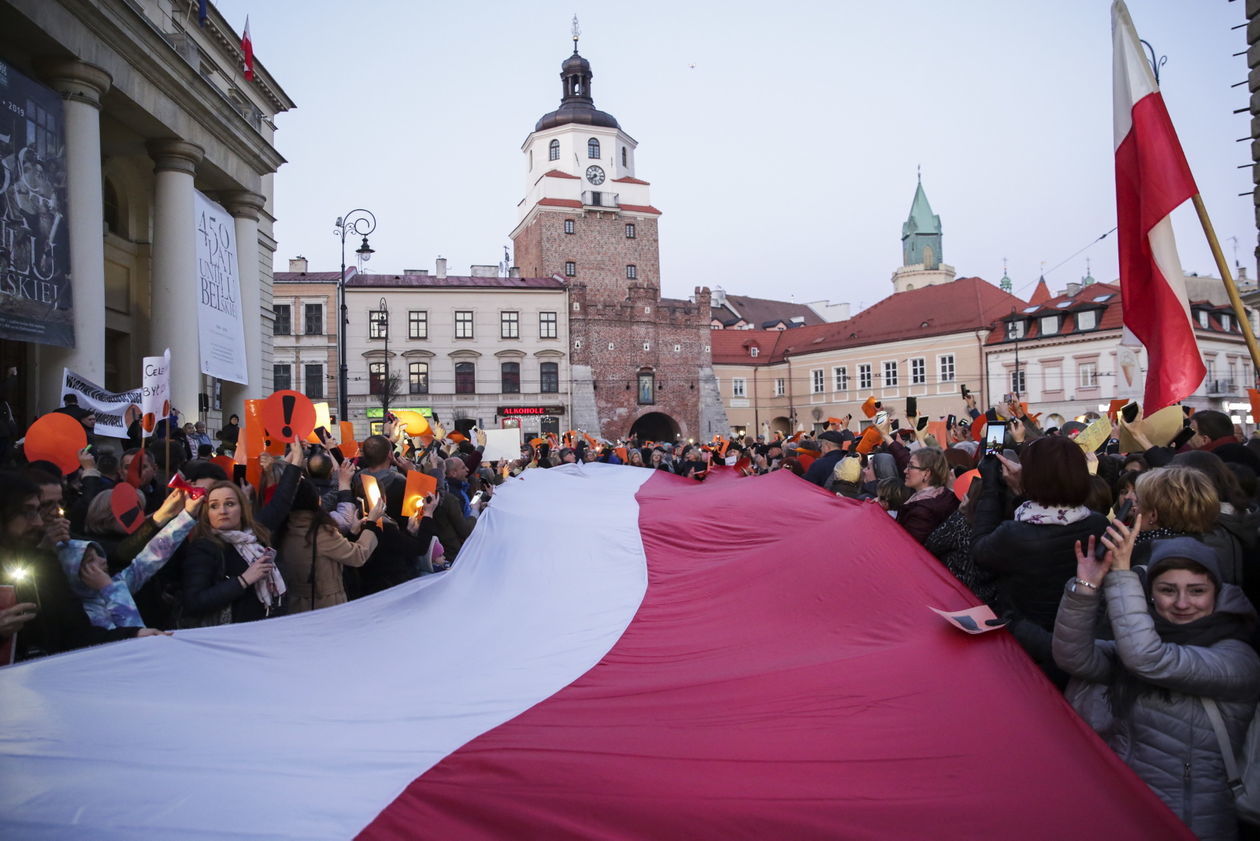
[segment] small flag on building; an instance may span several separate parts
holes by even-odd
[[[198,7],[198,26],[205,27],[208,17],[208,0],[199,0]]]
[[[253,48],[250,33],[248,15],[242,37],[241,46],[244,57],[245,79],[251,82],[254,78],[254,63]]]

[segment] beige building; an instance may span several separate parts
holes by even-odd
[[[62,367],[115,391],[141,385],[141,357],[172,349],[172,403],[187,419],[204,418],[213,429],[248,396],[263,396],[271,390],[272,175],[284,161],[274,146],[274,117],[295,105],[259,62],[252,82],[244,79],[239,35],[212,5],[204,27],[197,25],[197,0],[6,0],[0,7],[0,81],[11,94],[20,87],[38,99],[41,85],[52,90],[61,107],[8,108],[0,127],[1,180],[9,206],[5,230],[35,243],[34,273],[53,272],[47,289],[68,305],[55,310],[73,330],[72,346],[59,346],[34,332],[20,333],[10,320],[0,334],[0,366],[17,365],[22,373],[15,409],[26,420],[59,404]],[[240,286],[224,293],[243,322],[248,386],[203,375],[204,359],[197,351],[198,309],[207,290],[198,280],[196,190],[225,207],[238,252],[225,258],[234,264]],[[35,285],[7,284],[0,291],[0,315],[20,313]],[[31,264],[29,252],[17,247],[0,256],[8,272]],[[58,265],[51,240],[68,235],[67,266]]]
[[[871,395],[902,413],[908,396],[916,398],[919,413],[935,420],[960,412],[960,389],[965,384],[983,404],[992,400],[982,374],[985,342],[996,320],[1026,303],[979,278],[970,277],[896,293],[846,321],[780,330],[715,330],[711,335],[715,369],[732,432],[749,436],[823,428],[827,418],[853,414],[855,430],[864,418],[859,407]]]
[[[414,269],[399,275],[358,274],[346,281],[349,417],[360,436],[376,430],[386,406],[435,413],[448,429],[474,424],[491,429],[516,425],[528,432],[568,430],[572,412],[567,288],[560,278],[501,276],[499,266],[473,266],[467,276],[447,275],[445,259],[438,258],[435,272]]]
[[[289,260],[289,271],[274,273],[272,304],[274,319],[272,323],[273,356],[271,369],[273,390],[291,389],[298,391],[317,401],[327,401],[333,415],[337,414],[338,399],[337,366],[337,272],[308,272],[307,258],[300,257]],[[352,277],[356,269],[348,268],[346,277]]]

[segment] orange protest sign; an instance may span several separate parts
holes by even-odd
[[[541,438],[533,438],[528,441],[530,446],[535,447],[541,446],[542,444],[546,443],[545,439]]]
[[[250,485],[257,491],[261,488],[261,473],[262,475],[260,460],[258,456],[253,456],[248,459],[246,466],[246,481]]]
[[[232,458],[225,455],[221,455],[215,456],[211,459],[211,462],[219,466],[225,471],[229,478],[233,475],[234,467],[234,462]]]
[[[617,447],[613,449],[617,456],[624,465],[628,460],[627,448],[623,447]]]
[[[138,530],[145,520],[145,514],[135,487],[127,483],[118,483],[110,492],[110,504],[111,512],[117,522],[127,534],[131,534]]]
[[[381,494],[377,478],[366,473],[360,473],[359,475],[369,509],[373,508],[381,498]]]
[[[861,410],[867,418],[874,418],[878,410],[878,405],[874,395],[866,399],[861,406]]]
[[[1253,422],[1260,422],[1260,391],[1250,387],[1247,391],[1250,402]]]
[[[351,458],[357,455],[359,450],[358,443],[355,435],[353,423],[349,421],[340,421],[340,443],[339,447],[344,458]]]
[[[285,443],[299,441],[307,437],[315,429],[316,411],[311,399],[303,394],[290,390],[282,390],[274,393],[263,401],[262,410],[263,425],[272,441]]]
[[[408,471],[403,504],[402,515],[409,518],[422,508],[424,499],[436,491],[437,487],[437,482],[436,478],[419,470]]]
[[[464,434],[457,432],[452,432],[447,436],[448,440],[458,443],[460,443],[470,440]]]
[[[421,413],[410,410],[399,410],[394,413],[398,421],[402,423],[405,433],[409,436],[419,437],[430,434],[430,425],[427,419]]]
[[[1110,400],[1106,415],[1113,421],[1117,419],[1120,408],[1121,409],[1131,401],[1123,398]]]
[[[944,448],[948,446],[948,431],[946,421],[930,421],[927,426],[927,434],[935,437],[938,446]]]
[[[806,451],[798,451],[796,457],[804,469],[808,470],[811,465],[815,461],[816,457],[813,453]]]
[[[879,445],[882,440],[882,435],[876,427],[872,426],[866,429],[863,433],[855,448],[858,453],[866,455],[872,452]]]
[[[28,462],[43,460],[56,465],[63,475],[69,475],[79,468],[78,452],[87,445],[86,431],[80,422],[65,413],[53,412],[41,416],[27,430],[23,447],[24,454]]]
[[[953,490],[958,499],[961,501],[965,499],[972,483],[979,475],[978,469],[972,469],[957,477],[954,482]]]
[[[987,415],[982,414],[974,420],[971,426],[971,437],[974,441],[979,442],[984,439],[984,432],[988,422]]]
[[[245,427],[243,435],[244,445],[246,458],[255,458],[263,452],[278,455],[284,455],[284,443],[276,439],[268,438],[263,418],[265,400],[245,400],[246,414]]]

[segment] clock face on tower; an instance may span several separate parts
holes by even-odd
[[[603,169],[595,164],[587,168],[586,173],[586,177],[589,182],[595,185],[602,184],[605,179],[605,174]]]

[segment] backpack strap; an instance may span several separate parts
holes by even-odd
[[[1241,797],[1245,791],[1237,761],[1228,736],[1224,721],[1217,704],[1214,699],[1200,696],[1200,700],[1214,730],[1226,770],[1228,785],[1236,798]]]

